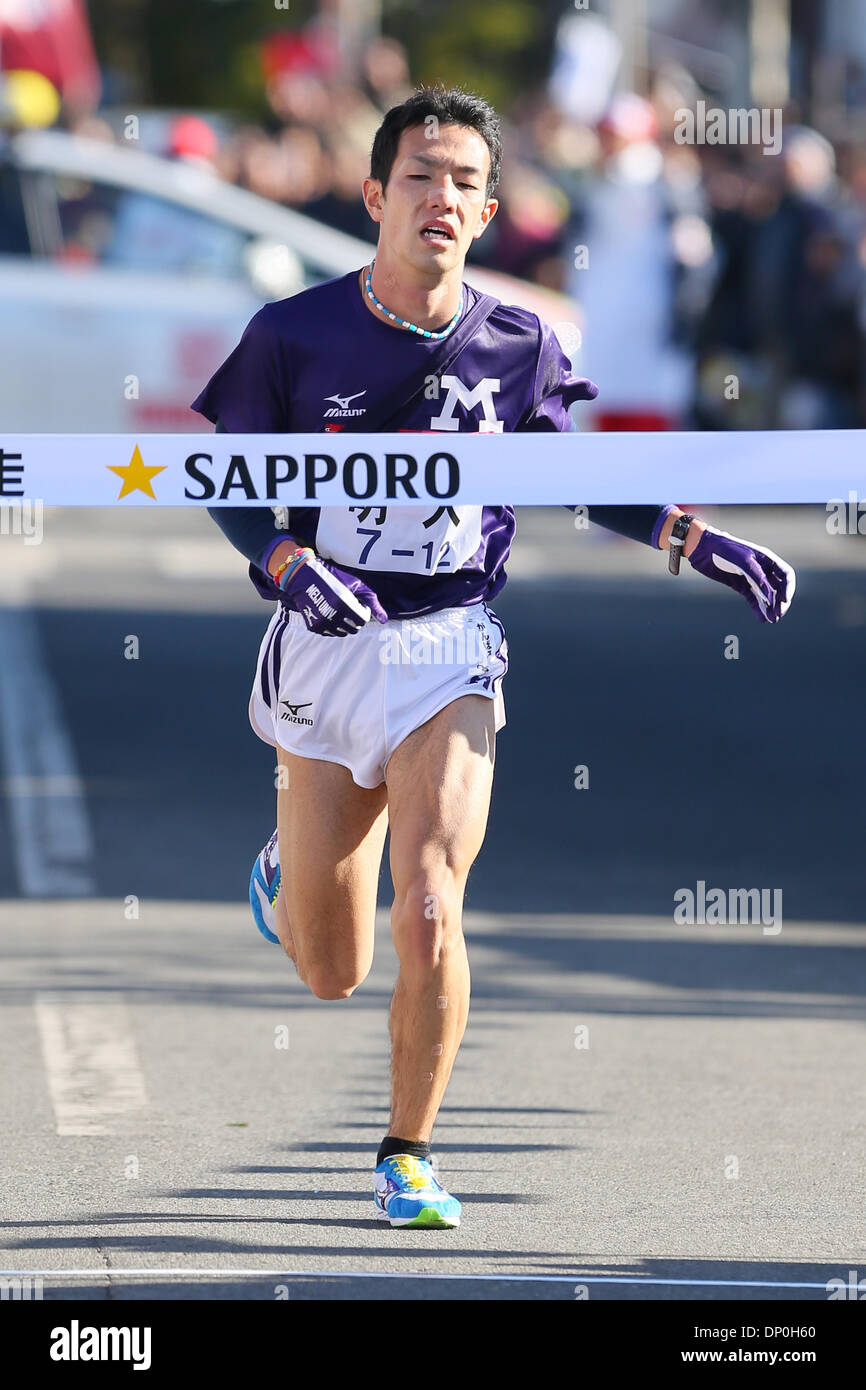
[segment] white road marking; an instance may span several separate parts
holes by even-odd
[[[482,1281],[513,1283],[527,1282],[703,1287],[805,1289],[827,1290],[826,1282],[689,1279],[680,1279],[651,1276],[588,1276],[576,1271],[573,1275],[506,1275],[494,1274],[357,1271],[221,1269],[138,1269],[109,1267],[100,1269],[34,1269],[0,1270],[0,1277],[115,1277],[240,1278],[279,1279],[294,1278],[365,1279],[408,1279]]]
[[[115,996],[97,1000],[47,994],[37,996],[34,1004],[58,1135],[102,1135],[114,1132],[118,1119],[144,1107],[148,1102],[126,1005]]]
[[[55,685],[44,661],[36,619],[31,609],[0,606],[0,734],[15,857],[22,894],[29,897],[92,896],[95,890],[89,866],[93,851],[90,825],[73,746],[62,713]]]

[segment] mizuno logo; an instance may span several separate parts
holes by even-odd
[[[292,703],[286,700],[281,700],[279,703],[285,707],[285,711],[280,715],[281,719],[290,722],[301,725],[312,726],[313,720],[298,713],[302,709],[309,708],[313,702],[297,703]]]
[[[350,408],[350,402],[366,394],[366,389],[352,395],[342,395],[336,394],[323,398],[326,401],[334,402],[335,406],[325,412],[326,417],[342,415],[350,415],[355,416],[365,413],[365,408]]]

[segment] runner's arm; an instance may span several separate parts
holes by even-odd
[[[797,588],[794,568],[769,549],[734,536],[694,517],[689,523],[681,553],[699,573],[731,588],[744,597],[761,622],[776,624],[787,611]],[[593,382],[573,376],[570,362],[550,329],[539,321],[541,332],[531,410],[519,428],[530,430],[574,431],[570,408],[574,401],[594,399],[598,392]],[[670,539],[675,520],[684,513],[671,503],[664,506],[587,506],[588,518],[613,531],[662,549],[670,549]]]
[[[233,546],[259,569],[266,573],[272,574],[283,560],[300,548],[298,543],[283,531],[275,532],[274,515],[270,507],[207,508],[209,514]],[[214,432],[228,433],[222,421],[218,418]]]
[[[571,363],[551,328],[539,319],[539,344],[530,410],[518,426],[518,430],[530,432],[577,432],[570,408],[577,402],[594,400],[599,392],[594,382],[573,374]],[[672,504],[660,505],[591,505],[586,508],[588,519],[608,530],[655,548],[668,549],[671,530],[680,509]],[[683,552],[687,558],[697,545],[705,525],[696,519],[690,526]],[[573,511],[575,505],[563,504]]]
[[[664,506],[650,505],[599,505],[586,507],[588,520],[620,535],[656,548],[668,549],[671,531],[677,516],[682,514],[681,509],[670,503]],[[684,547],[684,553],[687,558],[694,551],[705,525],[696,517],[689,528]],[[574,505],[564,504],[573,511]]]
[[[205,416],[219,433],[284,433],[292,427],[288,412],[290,383],[282,344],[273,320],[277,305],[267,304],[252,317],[236,347],[192,403],[192,409]],[[251,562],[250,577],[264,597],[269,589],[268,576],[299,546],[289,534],[276,528],[272,509],[267,507],[243,508],[208,508],[211,516],[234,547]]]

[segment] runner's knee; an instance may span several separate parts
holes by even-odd
[[[363,962],[352,952],[348,952],[345,959],[341,960],[333,951],[321,955],[298,952],[296,961],[299,977],[315,997],[324,1000],[336,1000],[349,997],[364,980],[369,972],[370,962]]]
[[[353,978],[351,974],[340,974],[327,966],[323,968],[315,967],[309,971],[299,972],[301,979],[315,997],[322,1000],[336,1000],[350,997],[365,977]]]
[[[462,928],[461,915],[464,879],[444,865],[436,871],[419,876],[396,894],[392,916],[392,925],[395,947],[402,966],[409,968],[436,969],[444,952],[462,947]]]

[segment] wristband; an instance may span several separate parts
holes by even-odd
[[[281,590],[284,590],[287,583],[293,573],[305,563],[315,552],[309,547],[302,547],[285,560],[277,569],[271,577]]]

